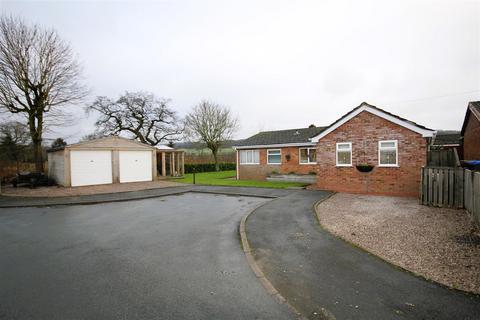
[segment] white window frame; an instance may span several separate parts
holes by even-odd
[[[241,152],[251,152],[252,154],[252,161],[254,160],[253,152],[257,152],[260,153],[261,152],[257,149],[252,149],[248,150],[238,150],[240,151],[239,158],[240,165],[259,165],[260,163],[260,155],[259,153],[258,161],[258,162],[247,162],[242,163],[241,156]],[[248,155],[247,158],[248,160]]]
[[[352,147],[352,143],[350,142],[338,142],[340,143],[336,143],[336,153],[335,151],[336,157],[336,166],[339,167],[352,167],[353,153]],[[340,145],[344,145],[347,144],[349,145],[350,157],[350,164],[339,164],[338,161],[338,150],[339,152],[338,146]],[[341,151],[345,151],[347,150],[343,150]]]
[[[280,149],[267,149],[267,164],[270,165],[281,165],[282,163],[282,150]],[[269,160],[269,155],[270,151],[279,151],[280,158],[280,162],[278,163],[270,163]],[[277,155],[276,153],[275,155]]]
[[[378,166],[381,167],[399,167],[398,160],[398,140],[382,140],[378,142]],[[394,164],[381,164],[381,151],[384,150],[395,150],[396,152],[396,163]],[[381,147],[381,143],[392,143],[392,141],[395,145],[395,147],[393,148],[383,148]]]
[[[309,158],[310,150],[316,150],[316,147],[300,147],[298,150],[298,156],[299,164],[302,165],[306,165],[317,164],[317,162],[310,162],[310,156]],[[307,161],[309,162],[301,162],[301,150],[303,149],[307,149]],[[318,157],[318,154],[317,155]]]

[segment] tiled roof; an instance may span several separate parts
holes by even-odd
[[[310,143],[310,138],[317,135],[327,127],[310,127],[308,128],[290,129],[286,130],[268,131],[260,132],[248,138],[238,142],[235,146],[244,146],[267,145],[285,144],[300,143]]]
[[[438,130],[435,135],[432,142],[432,145],[437,146],[453,145],[457,145],[460,144],[460,140],[461,136],[460,131],[452,130]]]
[[[469,102],[464,120],[461,131],[461,135],[463,136],[471,113],[472,114],[480,121],[480,101],[471,101],[473,102]]]
[[[474,102],[470,102],[470,104],[469,104],[471,112],[480,120],[480,101],[476,101]]]

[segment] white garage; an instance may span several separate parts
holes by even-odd
[[[119,151],[119,175],[120,183],[128,182],[143,181],[152,181],[152,155],[150,151]]]
[[[72,150],[70,153],[71,179],[71,186],[97,185],[100,184],[109,184],[113,182],[112,171],[112,152],[109,150],[99,150],[95,151],[87,150]]]
[[[76,187],[77,186],[82,186],[117,183],[147,181],[151,181],[155,179],[157,175],[156,161],[157,155],[157,149],[148,145],[124,138],[112,136],[66,146],[62,149],[50,150],[48,154],[48,169],[49,177],[54,179],[59,185]]]

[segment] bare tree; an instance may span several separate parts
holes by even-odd
[[[28,129],[26,125],[16,121],[12,121],[0,124],[0,151],[1,157],[7,160],[14,161],[16,164],[17,174],[20,168],[19,165],[21,158],[25,158],[25,154],[28,148],[28,144],[30,143],[30,139]]]
[[[52,149],[59,149],[64,147],[67,146],[67,142],[62,138],[56,138],[52,143],[50,147]]]
[[[98,139],[104,137],[103,135],[99,134],[94,132],[83,136],[82,137],[80,140],[80,142],[84,142],[93,140]]]
[[[96,122],[97,130],[95,135],[117,135],[124,133],[144,143],[155,146],[162,142],[179,140],[179,136],[183,131],[181,123],[177,117],[176,112],[169,107],[169,100],[156,98],[152,93],[140,92],[127,92],[115,101],[109,98],[103,96],[97,98],[93,104],[87,108],[87,112],[97,112],[101,115]]]
[[[68,43],[62,40],[54,30],[43,29],[37,25],[29,26],[21,19],[2,16],[0,20],[0,107],[9,112],[22,115],[26,117],[33,147],[36,166],[36,171],[43,172],[42,139],[47,115],[58,116],[64,112],[64,107],[82,101],[88,92],[80,83],[81,69]]]
[[[231,139],[233,135],[238,128],[238,120],[231,113],[229,109],[218,104],[205,100],[196,105],[193,109],[185,118],[185,127],[187,136],[194,140],[198,140],[204,142],[209,150],[210,149],[214,158],[216,171],[219,171],[218,159],[217,158],[218,152],[222,144],[227,140]]]

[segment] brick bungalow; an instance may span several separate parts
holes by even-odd
[[[272,131],[261,132],[240,142],[235,146],[237,161],[237,179],[243,179],[264,180],[270,173],[275,172],[285,174],[290,173],[303,174],[316,173],[316,145],[311,140],[312,137],[316,136],[323,131],[326,127],[316,127],[313,125],[307,128]]]
[[[317,188],[343,192],[378,194],[408,196],[417,196],[419,191],[420,173],[421,166],[426,165],[428,144],[435,131],[393,114],[364,102],[343,116],[312,139],[317,145]],[[361,172],[357,165],[367,164],[374,168],[369,172]]]
[[[235,148],[237,152],[237,179],[263,179],[273,172],[304,174],[317,173],[316,188],[344,192],[378,194],[406,196],[418,196],[421,167],[426,165],[428,148],[435,131],[366,103],[358,106],[327,127],[312,127],[301,129],[261,132],[241,142]]]
[[[480,101],[476,102],[470,102],[468,106],[464,121],[461,132],[461,136],[463,137],[463,160],[480,160]]]

